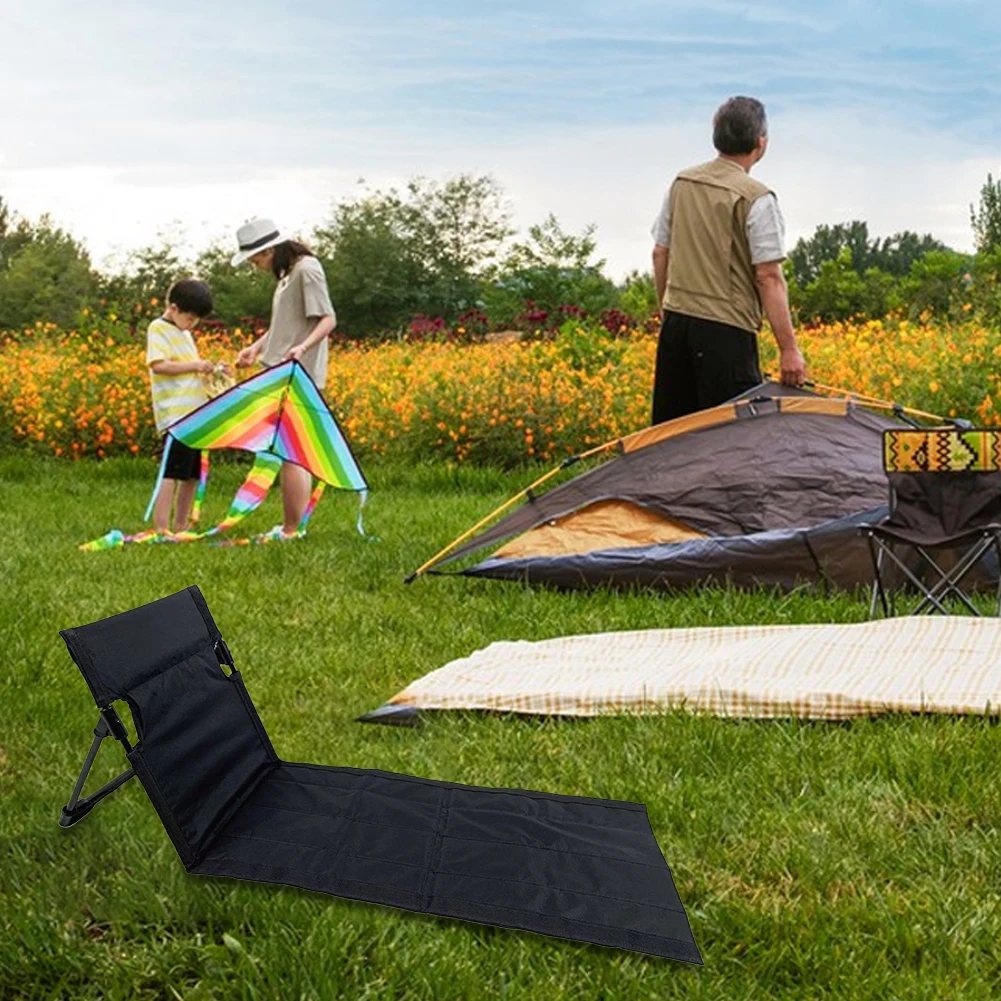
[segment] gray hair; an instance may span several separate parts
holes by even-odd
[[[736,96],[729,99],[718,108],[713,120],[713,143],[718,152],[727,155],[739,155],[753,152],[760,138],[767,135],[767,121],[764,105],[756,99],[743,96]]]

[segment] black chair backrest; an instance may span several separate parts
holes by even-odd
[[[906,531],[933,543],[1001,522],[1001,429],[981,429],[937,428],[933,429],[892,429],[884,433],[884,466],[890,486],[890,514],[885,523],[888,527]]]
[[[202,851],[266,773],[278,761],[237,671],[227,675],[220,664],[220,653],[226,647],[198,588],[194,587],[85,626],[61,631],[68,648],[102,710],[118,699],[129,704],[139,741],[128,757],[186,865],[197,862]]]

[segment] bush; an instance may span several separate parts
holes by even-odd
[[[659,317],[661,305],[658,301],[652,273],[641,273],[633,270],[627,277],[620,291],[618,306],[623,312],[641,321],[645,321],[651,317]]]

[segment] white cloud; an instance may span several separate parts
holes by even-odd
[[[192,247],[200,248],[217,239],[230,239],[234,228],[251,214],[272,215],[285,227],[305,233],[327,216],[333,200],[358,194],[357,178],[364,177],[370,189],[399,185],[416,173],[440,177],[463,171],[494,174],[508,191],[518,225],[523,228],[553,211],[566,228],[578,231],[591,222],[598,224],[598,246],[615,278],[649,265],[650,226],[666,187],[677,170],[713,155],[705,123],[677,122],[659,126],[555,130],[548,138],[459,149],[417,148],[376,139],[339,150],[330,167],[216,165],[193,171],[148,168],[124,170],[76,167],[0,171],[0,189],[13,206],[29,216],[48,211],[88,243],[99,262],[115,250],[151,243],[161,230],[179,221]],[[999,171],[1001,148],[994,157],[929,132],[906,131],[892,123],[838,110],[775,116],[769,153],[754,173],[777,191],[787,220],[790,244],[822,223],[864,219],[875,236],[905,229],[929,232],[958,249],[971,250],[969,211],[989,170]]]
[[[772,150],[755,174],[774,186],[785,210],[791,242],[821,223],[865,218],[876,235],[907,228],[930,233],[963,250],[971,247],[968,211],[988,170],[997,170],[1001,149],[910,125],[956,105],[969,136],[996,136],[991,94],[1001,89],[991,55],[965,49],[928,67],[893,52],[876,59],[872,46],[908,44],[910,21],[884,42],[863,29],[872,6],[854,1],[827,8],[792,2],[583,3],[566,19],[544,2],[507,13],[496,4],[412,7],[343,5],[337,16],[305,1],[291,13],[255,0],[207,5],[178,0],[173,7],[100,1],[74,7],[48,0],[17,4],[0,2],[6,36],[0,90],[18,97],[6,106],[0,140],[0,195],[27,216],[48,212],[88,242],[99,262],[115,249],[142,246],[178,219],[194,249],[228,235],[249,214],[270,214],[291,229],[307,230],[327,216],[332,200],[356,193],[359,175],[373,188],[402,183],[414,174],[493,173],[507,189],[522,228],[552,212],[571,230],[597,222],[599,249],[616,277],[649,264],[650,222],[675,171],[712,155],[707,125],[717,98],[739,88],[762,95],[772,110]]]

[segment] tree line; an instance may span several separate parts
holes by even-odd
[[[468,328],[476,334],[491,329],[548,327],[568,318],[605,317],[610,330],[624,321],[643,322],[658,310],[650,273],[633,272],[622,282],[613,282],[597,254],[594,225],[571,233],[552,215],[517,235],[503,188],[491,177],[464,174],[441,181],[415,177],[403,190],[366,190],[335,205],[328,218],[306,237],[325,268],[341,329],[356,338],[412,328]],[[977,204],[970,207],[976,253],[959,253],[927,234],[906,231],[882,238],[872,236],[864,220],[822,225],[792,248],[785,266],[792,308],[800,324],[885,315],[890,312],[944,316],[972,310],[989,322],[1001,322],[1001,182],[988,175]],[[97,270],[84,245],[46,216],[31,221],[19,215],[0,197],[0,329],[16,330],[42,321],[72,327],[84,310],[125,314],[162,296],[173,280],[194,273],[212,284],[218,320],[228,324],[248,323],[268,315],[274,282],[253,269],[230,267],[230,246],[211,246],[192,259],[168,239],[134,251],[115,269]]]

